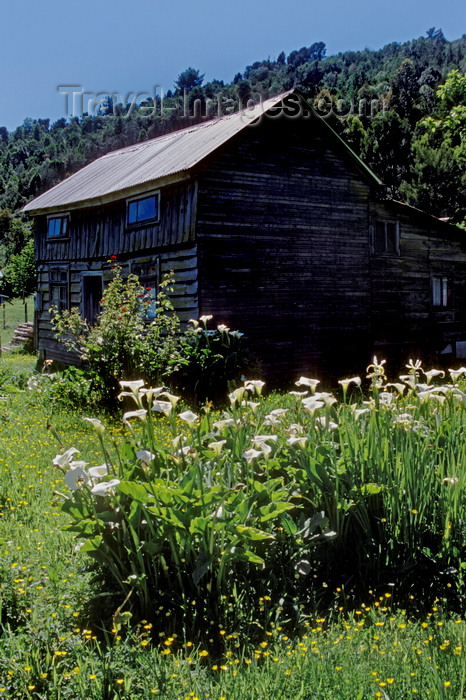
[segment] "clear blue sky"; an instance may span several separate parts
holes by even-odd
[[[229,82],[249,64],[269,57],[274,60],[281,51],[287,53],[318,41],[325,42],[328,56],[346,50],[377,49],[390,42],[403,42],[423,35],[432,26],[442,28],[447,40],[457,39],[466,32],[466,0],[128,0],[76,0],[72,3],[61,0],[4,0],[0,28],[0,125],[12,130],[28,117],[57,119],[66,115],[65,96],[58,92],[57,86],[77,85],[91,94],[116,92],[123,96],[130,92],[152,92],[156,83],[166,91],[173,88],[174,79],[189,65],[205,73],[205,81],[217,78]]]

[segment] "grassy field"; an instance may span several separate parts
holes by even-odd
[[[11,302],[7,301],[0,305],[0,347],[5,347],[9,346],[15,330],[18,326],[26,320],[33,321],[34,307],[34,301],[32,296],[25,299],[24,301],[16,299]]]
[[[3,397],[0,408],[0,698],[108,700],[157,697],[172,700],[262,700],[266,698],[306,700],[404,700],[409,697],[464,700],[466,693],[464,657],[466,631],[461,576],[464,544],[465,412],[462,389],[420,388],[403,398],[372,389],[377,402],[359,394],[344,386],[344,401],[317,406],[318,396],[303,409],[302,397],[274,395],[243,406],[239,394],[233,397],[229,411],[202,416],[179,409],[154,415],[151,423],[128,414],[137,398],[126,397],[126,423],[86,408],[67,410],[56,398],[64,396],[66,384],[34,374],[35,357],[6,352],[0,360]],[[174,509],[174,517],[191,508],[189,546],[200,547],[199,530],[223,519],[214,499],[221,496],[222,507],[240,511],[247,498],[253,514],[253,488],[260,494],[259,516],[234,531],[251,538],[248,577],[240,584],[244,563],[232,561],[224,586],[238,585],[231,613],[220,604],[218,617],[196,618],[201,629],[175,626],[179,591],[168,550],[164,552],[169,601],[151,617],[141,618],[134,604],[138,595],[130,575],[122,590],[134,590],[128,599],[98,573],[79,543],[91,542],[99,513],[83,518],[79,509],[93,501],[89,486],[71,492],[66,474],[52,460],[73,446],[89,467],[103,464],[101,434],[109,463],[116,465],[110,475],[121,478],[118,490],[105,492],[105,523],[113,522],[127,508],[134,532],[119,555],[122,572],[131,560],[137,578],[145,516],[137,525],[141,490],[148,478],[147,465],[134,473],[131,441],[157,455],[157,464],[167,466],[167,481],[185,504]],[[286,570],[285,561],[269,559],[285,525],[293,532],[291,522],[273,514],[259,483],[268,474],[268,493],[279,492],[282,504],[288,497],[279,485],[290,484],[290,500],[314,499],[313,509],[320,507],[316,495],[325,492],[325,509],[338,536],[329,546],[342,555],[346,536],[347,563],[375,552],[370,541],[356,541],[356,526],[392,542],[394,532],[404,552],[411,546],[422,566],[403,570],[398,580],[376,575],[388,555],[398,562],[399,550],[393,542],[364,572],[368,585],[355,591],[343,568],[298,572],[305,566],[303,558],[288,583],[273,572]],[[191,465],[198,476],[201,457],[215,466],[200,497],[185,479]],[[296,624],[290,626],[289,611],[279,598],[280,590],[296,596]],[[201,575],[200,597],[180,604],[198,605],[214,591]],[[322,485],[323,472],[305,465],[324,463],[329,482]],[[216,532],[229,533],[222,527],[207,530],[213,547]],[[266,568],[254,563],[252,555],[264,557]],[[217,515],[202,521],[201,508]],[[103,422],[94,425],[82,419],[93,416]],[[355,519],[341,517],[345,508]],[[117,547],[117,533],[108,545]],[[29,389],[24,378],[34,376]],[[266,549],[259,539],[267,534]],[[73,520],[75,530],[64,529]],[[189,547],[182,556],[189,562]]]

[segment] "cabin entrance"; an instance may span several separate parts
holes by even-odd
[[[84,273],[82,280],[82,314],[88,323],[92,325],[96,323],[98,314],[100,313],[100,302],[102,298],[103,288],[103,279],[101,273]]]

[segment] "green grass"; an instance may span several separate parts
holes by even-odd
[[[61,492],[69,495],[61,472],[51,465],[54,455],[75,444],[84,460],[97,465],[103,461],[96,433],[82,419],[89,411],[68,413],[52,407],[44,392],[26,390],[7,394],[0,404],[0,697],[52,700],[127,700],[157,697],[166,700],[266,700],[353,700],[374,698],[401,700],[412,697],[463,700],[466,696],[464,657],[466,629],[462,610],[451,612],[443,600],[433,603],[422,616],[400,610],[390,578],[376,590],[371,589],[357,607],[349,612],[344,589],[332,589],[332,610],[317,616],[312,609],[302,611],[306,621],[300,634],[291,637],[272,600],[257,600],[258,613],[262,608],[268,621],[253,646],[233,628],[211,631],[224,639],[224,651],[217,657],[185,636],[172,636],[168,609],[157,626],[133,618],[125,608],[105,630],[100,613],[115,613],[120,601],[111,597],[87,565],[85,555],[76,552],[74,535],[61,529],[69,517],[60,510]],[[442,444],[455,469],[447,474],[461,476],[460,446],[464,423],[459,405],[453,413],[455,431],[442,424]],[[0,366],[13,374],[32,371],[34,357],[10,356],[0,359]],[[390,453],[389,432],[380,415],[374,413],[374,428],[382,437],[379,448]],[[377,455],[374,436],[367,438],[358,468],[366,468]],[[168,450],[170,444],[169,421],[157,421],[157,441]],[[347,423],[344,443],[352,448],[360,437],[360,424]],[[427,459],[419,432],[409,451],[412,458]],[[292,398],[275,396],[268,399],[267,409],[294,405]],[[103,421],[118,441],[124,431],[120,423]],[[398,452],[410,432],[395,433]],[[416,588],[409,591],[415,608]]]
[[[15,299],[11,301],[7,301],[0,306],[0,347],[8,347],[12,339],[14,332],[18,325],[25,322],[27,316],[27,321],[33,321],[34,309],[34,300],[32,296],[24,300],[19,299]]]

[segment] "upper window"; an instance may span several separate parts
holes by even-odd
[[[399,253],[398,226],[396,221],[377,220],[375,224],[374,239],[374,254],[389,254],[396,255]]]
[[[449,281],[447,277],[439,276],[434,276],[432,279],[432,303],[434,307],[446,308],[449,306],[450,294],[451,291]]]
[[[49,217],[47,223],[47,238],[64,238],[68,236],[68,228],[69,218],[66,214],[66,216],[54,217]]]
[[[159,194],[154,194],[149,196],[128,201],[127,204],[127,225],[133,225],[145,222],[156,221],[159,217]]]

